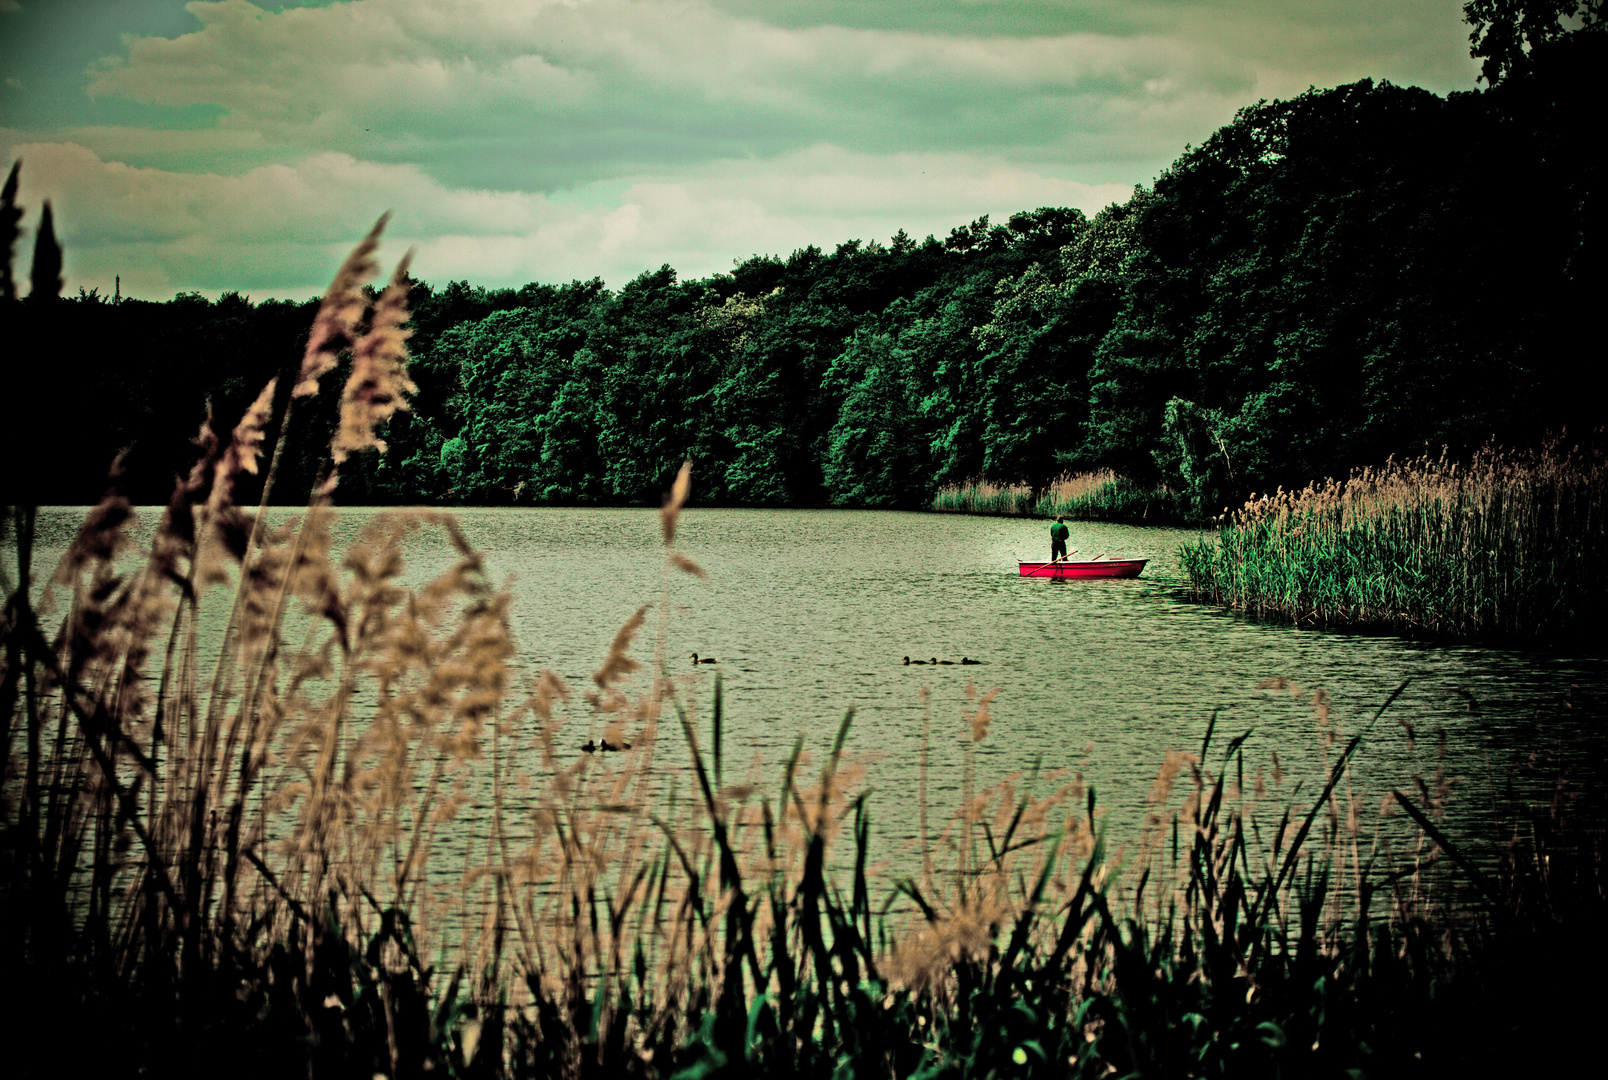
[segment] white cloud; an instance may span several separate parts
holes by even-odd
[[[538,146],[551,157],[575,159],[575,181],[596,176],[584,145],[602,132],[613,137],[615,154],[638,162],[669,135],[678,161],[720,158],[742,148],[769,154],[826,140],[863,151],[951,144],[1065,143],[1064,134],[1099,127],[1106,110],[1087,106],[1114,96],[1146,101],[1192,94],[1216,97],[1218,113],[1226,116],[1256,81],[1250,65],[1201,40],[1153,35],[1125,37],[1084,33],[1041,37],[959,37],[833,26],[786,29],[728,16],[699,3],[553,2],[546,0],[378,0],[267,13],[242,0],[190,4],[202,27],[181,37],[132,39],[126,58],[107,62],[89,85],[90,94],[174,107],[221,106],[220,128],[251,130],[287,145],[342,150],[382,159],[453,146],[475,137],[499,146]]]
[[[382,211],[393,212],[385,257],[394,260],[405,246],[416,246],[415,273],[430,281],[464,278],[486,286],[602,276],[614,286],[667,261],[688,278],[728,270],[732,259],[851,239],[886,239],[898,230],[943,233],[985,212],[997,217],[1040,205],[1076,205],[1091,211],[1128,193],[1126,185],[1085,185],[996,160],[960,154],[863,155],[824,145],[765,161],[708,163],[677,176],[636,179],[617,190],[581,191],[562,203],[540,194],[447,187],[414,166],[364,162],[343,154],[321,153],[289,165],[268,165],[236,175],[177,173],[107,161],[77,143],[31,143],[7,148],[24,162],[19,199],[30,208],[51,199],[67,256],[69,287],[107,287],[121,274],[125,293],[161,299],[176,288],[245,289],[256,297],[310,295],[320,290],[342,255]]]

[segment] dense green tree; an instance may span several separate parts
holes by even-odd
[[[600,279],[558,287],[536,286],[521,290],[521,305],[448,327],[434,342],[420,334],[411,369],[420,387],[412,414],[394,420],[387,460],[401,460],[383,493],[404,502],[447,496],[472,501],[531,501],[553,481],[541,467],[549,427],[543,417],[574,375],[577,355],[595,328],[595,307],[607,301]],[[595,446],[596,422],[590,426]]]
[[[857,335],[834,363],[826,380],[842,393],[836,421],[828,434],[823,477],[832,504],[841,506],[912,507],[930,497],[932,470],[929,432],[919,409],[922,391],[918,356],[888,333],[866,332]]]
[[[595,388],[601,380],[600,366],[590,351],[583,349],[576,354],[557,393],[534,423],[534,437],[540,441],[540,456],[531,478],[531,496],[538,502],[564,504],[597,504],[609,502],[609,493],[605,487],[603,463],[599,449],[600,416]]]
[[[1086,444],[1091,372],[1095,351],[1109,330],[1122,301],[1122,274],[1129,252],[1134,217],[1147,198],[1142,191],[1126,204],[1108,206],[1091,221],[1078,211],[1062,212],[1059,237],[1066,242],[1052,260],[1034,263],[1021,276],[999,282],[990,319],[975,331],[989,370],[984,392],[983,469],[989,476],[1044,487],[1057,473],[1084,463],[1079,450]]]

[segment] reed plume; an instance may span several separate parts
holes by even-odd
[[[407,299],[409,254],[399,263],[387,287],[374,305],[368,328],[354,344],[352,370],[342,393],[340,422],[331,444],[333,460],[337,466],[353,453],[369,449],[384,451],[387,447],[374,431],[397,411],[409,408],[406,396],[417,392],[417,387],[408,376],[406,341],[411,332],[405,327],[408,317]]]
[[[342,264],[320,303],[292,392],[294,398],[316,395],[320,378],[336,367],[342,350],[352,344],[356,329],[368,304],[363,287],[376,274],[378,266],[373,257],[389,214],[382,216]]]

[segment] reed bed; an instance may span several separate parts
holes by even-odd
[[[1012,485],[998,484],[979,477],[966,482],[941,488],[935,496],[931,508],[936,511],[1015,516],[1030,516],[1036,503],[1036,493],[1030,485],[1022,484]]]
[[[1437,637],[1567,641],[1584,636],[1600,642],[1597,616],[1608,597],[1608,466],[1601,453],[1553,441],[1537,451],[1520,452],[1488,447],[1466,462],[1427,457],[1355,471],[1347,480],[1326,480],[1298,491],[1254,497],[1239,510],[1218,520],[1217,535],[1185,546],[1179,555],[1195,598],[1258,614],[1310,624],[1371,628]]]
[[[325,481],[300,519],[276,529],[232,502],[232,479],[257,467],[273,386],[226,436],[203,427],[198,465],[177,487],[146,551],[130,550],[130,507],[113,493],[89,514],[40,602],[32,601],[32,511],[14,507],[8,520],[16,567],[4,613],[0,703],[0,962],[14,995],[2,1014],[14,1046],[49,1047],[83,1073],[491,1077],[1416,1075],[1510,1059],[1490,1042],[1493,979],[1507,978],[1536,940],[1565,941],[1604,921],[1600,789],[1589,785],[1511,794],[1513,841],[1494,864],[1466,856],[1445,833],[1446,776],[1429,771],[1373,814],[1352,796],[1352,769],[1367,740],[1412,737],[1410,725],[1379,724],[1391,703],[1343,728],[1323,695],[1272,684],[1310,708],[1329,763],[1324,788],[1298,802],[1265,785],[1247,731],[1226,739],[1208,722],[1200,748],[1166,755],[1138,844],[1113,851],[1096,793],[1077,775],[1028,773],[979,790],[970,756],[990,732],[992,694],[978,691],[958,723],[928,718],[925,738],[961,737],[969,747],[961,805],[928,815],[922,755],[920,872],[889,883],[872,872],[871,809],[846,716],[829,753],[812,762],[800,743],[772,777],[735,776],[724,758],[719,686],[708,717],[694,716],[664,660],[667,594],[622,625],[585,693],[544,672],[523,676],[512,667],[507,597],[445,514],[380,515],[344,555],[331,550],[329,498],[345,455],[376,443],[375,426],[406,400],[404,292],[365,295],[378,226],[336,276],[284,409],[315,392],[343,355],[351,366]],[[406,585],[401,542],[418,529],[436,529],[458,558],[423,585]],[[691,467],[682,468],[661,512],[666,575],[703,572],[674,546]],[[214,661],[200,643],[201,600],[216,591],[232,612]],[[18,1075],[60,1071],[56,1056],[18,1055]],[[1544,1062],[1557,1041],[1512,1049],[1511,1061]],[[582,726],[615,752],[578,753]]]
[[[941,488],[930,507],[935,511],[1016,516],[1046,517],[1064,516],[1077,520],[1104,520],[1164,522],[1173,520],[1177,512],[1176,498],[1166,488],[1146,488],[1110,469],[1079,473],[1063,473],[1041,490],[1024,484],[1002,485],[981,478]]]

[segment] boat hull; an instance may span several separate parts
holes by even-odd
[[[1122,560],[1035,562],[1019,562],[1019,576],[1069,579],[1122,578],[1137,578],[1148,560],[1138,559],[1134,560]]]

